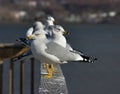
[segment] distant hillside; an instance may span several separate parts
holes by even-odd
[[[7,22],[27,22],[36,20],[41,19],[43,19],[46,15],[50,15],[54,17],[58,20],[56,21],[78,22],[85,23],[90,21],[91,22],[106,22],[113,21],[115,22],[120,20],[120,0],[0,0],[0,22],[6,21]],[[109,13],[110,13],[113,12],[114,17],[109,17]],[[8,15],[10,16],[7,16]]]

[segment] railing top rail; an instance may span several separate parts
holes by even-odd
[[[21,46],[21,45],[14,43],[0,43],[0,47],[10,47],[17,46]]]

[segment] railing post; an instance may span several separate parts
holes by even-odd
[[[61,69],[60,64],[54,64],[54,70],[55,72],[52,78],[48,78],[42,77],[47,73],[43,74],[45,73],[41,74],[41,79],[40,83],[39,94],[68,94],[68,91],[66,83],[65,78],[63,74]],[[41,72],[45,70],[45,69],[41,64]]]
[[[31,58],[31,94],[34,94],[34,58]]]
[[[2,89],[3,83],[2,85],[3,79],[3,61],[0,61],[0,94],[2,94]]]
[[[24,61],[22,61],[24,60],[20,61],[20,94],[24,94]]]
[[[13,94],[14,84],[14,63],[10,61],[10,65],[9,76],[9,94]]]

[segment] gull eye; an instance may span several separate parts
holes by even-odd
[[[59,32],[62,30],[58,28],[57,29],[56,31]]]

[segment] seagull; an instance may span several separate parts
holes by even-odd
[[[38,29],[33,33],[32,34],[30,38],[28,39],[32,40],[31,43],[30,47],[32,52],[33,56],[42,63],[51,64],[64,64],[65,62],[76,61],[86,61],[84,60],[84,56],[80,55],[80,54],[70,50],[65,47],[64,47],[60,45],[54,41],[47,38],[46,34],[48,33],[44,31],[44,25],[43,25],[39,23],[36,24],[37,25],[39,24],[39,29]],[[49,74],[45,76],[48,78],[51,78],[53,74],[52,68],[48,68],[47,66],[48,73]],[[89,59],[90,58],[85,58],[85,59]]]
[[[70,50],[74,50],[73,49],[66,41],[66,38],[62,35],[66,35],[70,33],[66,31],[65,31],[63,27],[59,25],[54,25],[55,20],[52,16],[48,16],[46,20],[45,28],[45,32],[46,30],[48,32],[48,36],[49,38],[53,38],[54,41],[64,47],[66,47],[70,49]]]
[[[90,63],[95,62],[93,61],[98,59],[94,58],[93,58],[86,56],[82,53],[73,49],[67,42],[66,39],[63,34],[65,33],[65,31],[62,26],[58,25],[54,25],[51,19],[51,28],[47,29],[45,27],[47,26],[43,25],[40,21],[35,22],[31,28],[29,29],[28,30],[26,34],[27,40],[28,41],[30,41],[30,44],[26,44],[27,42],[24,40],[20,39],[21,42],[25,44],[29,46],[28,47],[32,50],[29,50],[32,51],[33,56],[37,59],[42,63],[44,63],[46,64],[46,68],[48,72],[48,74],[44,77],[50,78],[52,77],[54,70],[54,66],[52,65],[57,63],[60,64],[68,63],[70,61],[76,61],[80,62],[78,61],[88,62]],[[50,29],[51,34],[50,38],[47,37],[48,33],[49,35],[49,31]],[[28,53],[31,54],[30,52]],[[25,55],[26,57],[26,54]]]
[[[49,22],[48,24],[51,26],[53,27],[52,28],[48,30],[51,32],[51,36],[49,38],[60,45],[64,47],[66,47],[66,39],[63,35],[63,34],[67,34],[68,32],[64,30],[62,26],[58,25],[56,25],[52,26],[53,25],[53,24],[53,20],[54,18],[50,16],[49,18],[48,16],[48,20],[47,18],[48,22]],[[22,44],[28,47],[30,46],[30,40],[29,39],[34,32],[40,29],[39,26],[40,28],[39,23],[41,26],[41,22],[40,21],[36,21],[33,25],[33,26],[28,29],[26,33],[26,38],[20,38],[16,40],[18,41]],[[19,59],[21,59],[21,57],[27,56],[32,54],[30,49],[29,51],[25,52],[25,54],[19,56]],[[45,32],[47,32],[45,28],[44,28]],[[46,26],[43,25],[43,27],[46,27]],[[45,35],[48,36],[48,34]],[[49,24],[50,23],[52,23],[52,24]]]
[[[46,22],[44,26],[44,31],[48,33],[46,34],[47,38],[48,38],[59,44],[64,47],[66,47],[66,40],[64,36],[62,36],[62,33],[66,34],[64,33],[68,34],[67,33],[63,28],[62,26],[58,25],[54,25],[55,19],[51,16],[47,16],[47,18],[45,22]],[[44,68],[48,66],[49,66],[53,68],[53,65],[52,64],[48,65],[50,64],[43,64]],[[28,32],[27,36],[29,33],[30,32],[31,34],[31,31],[28,31]],[[55,69],[53,69],[53,70],[54,70]]]
[[[64,28],[63,27],[59,25],[56,25],[52,28],[51,33],[52,31],[52,36],[51,36],[53,41],[58,44],[65,48],[69,49],[71,52],[77,53],[81,55],[83,58],[84,56],[84,61],[88,62],[92,62],[93,58],[86,56],[81,52],[79,51],[74,50],[71,46],[72,45],[68,44],[66,39],[64,35],[65,34],[67,33],[68,35],[68,32],[64,30]]]
[[[55,26],[51,29],[51,35],[52,33],[51,38],[51,40],[55,42],[64,47],[66,47],[66,40],[64,36],[62,35],[66,33],[66,31],[64,30],[62,26],[58,25],[57,25]],[[39,21],[35,22],[31,28],[29,28],[26,34],[27,40],[24,38],[20,38],[17,40],[28,47],[30,46],[30,44],[29,40],[34,32],[39,30],[40,28],[39,27],[41,26],[38,26],[42,24],[40,23],[42,22]],[[31,50],[28,51],[18,57],[18,60],[24,57],[27,57],[32,55],[32,54]],[[47,68],[48,66],[52,68],[53,72],[54,71],[53,64],[45,64],[47,63],[43,64],[44,68]],[[44,29],[44,24],[43,27]],[[48,35],[47,33],[46,36]]]

